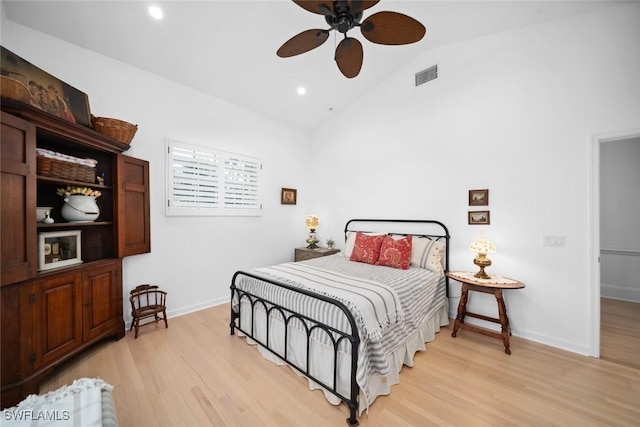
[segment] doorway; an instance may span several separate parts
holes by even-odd
[[[594,228],[598,262],[594,270],[593,309],[593,318],[598,320],[592,335],[597,343],[594,355],[614,362],[636,367],[640,367],[640,214],[640,192],[640,132],[630,132],[626,134],[599,137],[594,140],[594,204]]]

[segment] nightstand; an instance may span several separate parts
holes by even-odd
[[[523,283],[510,279],[499,276],[493,276],[489,279],[484,279],[476,278],[472,272],[447,272],[446,275],[450,278],[462,283],[461,296],[452,334],[455,338],[459,329],[464,329],[502,340],[505,348],[505,353],[511,354],[509,339],[511,332],[505,303],[502,294],[502,289],[518,289],[526,287]],[[495,318],[476,313],[468,312],[466,308],[469,295],[469,291],[473,291],[495,295],[498,307],[499,318]],[[466,316],[472,317],[495,323],[501,324],[501,334],[494,331],[465,323],[464,320]]]
[[[335,254],[341,251],[338,249],[321,248],[313,249],[309,249],[305,247],[301,248],[295,248],[295,262],[307,260],[315,258],[322,257]]]

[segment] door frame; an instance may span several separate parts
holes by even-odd
[[[601,287],[600,278],[600,198],[600,148],[602,143],[610,143],[628,139],[640,137],[640,129],[610,133],[593,135],[591,139],[590,155],[591,159],[590,188],[590,210],[589,221],[590,225],[589,256],[590,261],[588,265],[590,281],[589,300],[590,319],[589,332],[589,356],[600,358],[600,332],[601,324],[600,307]]]

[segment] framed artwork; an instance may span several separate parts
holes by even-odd
[[[488,206],[489,202],[489,189],[480,189],[478,190],[469,190],[469,206]]]
[[[71,122],[91,127],[91,114],[87,95],[44,71],[4,47],[0,46],[1,76],[19,81],[27,87],[30,97],[29,105]]]
[[[297,201],[297,191],[296,189],[286,188],[282,188],[281,193],[281,204],[294,205],[296,205]]]
[[[81,250],[81,230],[68,230],[70,231],[46,232],[38,233],[39,271],[52,269],[82,263]]]
[[[468,211],[468,225],[486,225],[490,224],[490,211]]]

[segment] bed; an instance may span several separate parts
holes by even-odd
[[[433,340],[440,327],[448,325],[448,298],[449,232],[443,223],[433,220],[402,220],[352,219],[345,224],[345,250],[340,254],[236,272],[232,279],[230,333],[246,337],[248,343],[257,345],[261,355],[275,363],[288,365],[298,373],[307,377],[310,389],[321,389],[329,402],[336,405],[344,402],[350,411],[347,423],[351,426],[359,425],[357,418],[378,396],[389,394],[391,386],[399,382],[399,373],[404,365],[412,366],[415,352],[425,349],[425,343]]]

